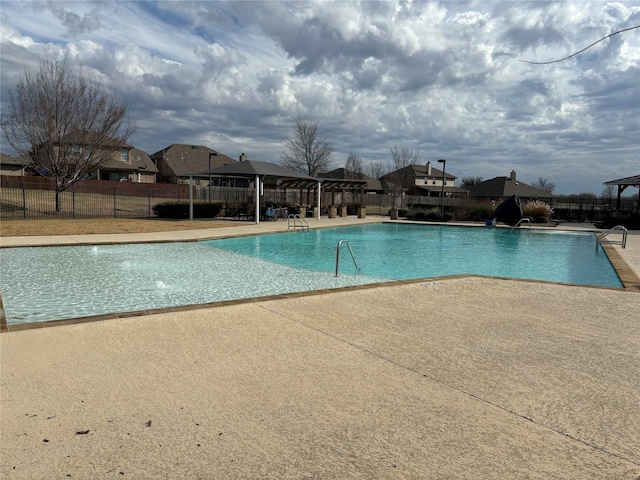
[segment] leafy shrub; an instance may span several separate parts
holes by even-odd
[[[453,216],[455,220],[464,221],[483,222],[494,218],[494,212],[495,208],[491,202],[483,201],[467,200],[461,206],[454,209]]]
[[[233,205],[227,203],[224,207],[224,217],[234,217],[240,214],[247,214],[250,212],[254,213],[254,205],[244,201],[242,202],[234,202]]]
[[[160,218],[183,219],[189,219],[189,202],[168,202],[155,205],[153,208],[154,215]],[[212,218],[217,216],[223,208],[223,204],[220,202],[202,203],[193,203],[193,214],[194,218]]]
[[[550,219],[553,213],[553,210],[550,205],[542,201],[537,200],[525,202],[522,207],[523,212],[523,216],[525,216],[533,218],[534,222],[544,223]]]
[[[445,211],[444,214],[444,218],[441,218],[441,209],[437,208],[408,208],[404,216],[408,219],[412,220],[429,221],[451,221],[453,217],[452,213]],[[400,210],[399,213],[400,216]]]

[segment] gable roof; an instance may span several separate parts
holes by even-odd
[[[509,177],[496,177],[471,186],[465,187],[470,193],[471,197],[510,197],[514,195],[525,198],[549,198],[554,197],[554,195]]]
[[[213,169],[225,165],[238,163],[236,160],[217,151],[205,146],[181,144],[173,144],[165,148],[152,154],[150,158],[155,161],[157,166],[159,160],[163,162],[161,169],[164,177],[170,176],[185,177],[196,172],[200,172],[210,168]],[[209,153],[215,154],[209,160]]]
[[[427,176],[427,166],[415,164],[410,166],[413,170],[414,176],[418,177]],[[435,167],[431,163],[431,172],[428,176],[431,177],[442,178],[443,172],[442,170]],[[457,177],[445,171],[445,179],[448,180],[456,179]]]
[[[374,178],[363,174],[356,174],[342,167],[319,175],[324,179],[331,179],[354,180],[365,180],[366,182],[364,189],[368,191],[382,191],[383,189],[380,180]]]
[[[0,163],[4,165],[24,166],[28,165],[28,161],[21,157],[13,157],[4,153],[0,153]]]
[[[130,171],[144,173],[157,173],[158,170],[148,154],[138,148],[132,147],[129,152],[129,164],[115,159],[109,159],[98,168],[105,170],[112,170]]]

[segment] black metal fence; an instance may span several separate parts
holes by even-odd
[[[57,211],[55,185],[52,179],[42,177],[0,176],[0,219],[95,218],[149,218],[154,216],[153,207],[160,203],[175,201],[188,201],[191,196],[197,202],[221,202],[233,208],[254,202],[255,190],[250,188],[203,186],[191,187],[187,185],[155,184],[85,180],[78,182],[59,194]],[[438,197],[410,196],[399,196],[383,194],[362,194],[358,191],[338,190],[321,192],[321,205],[325,208],[330,205],[363,205],[367,207],[367,213],[388,215],[391,207],[405,208],[412,205],[421,208],[440,207],[442,199]],[[600,219],[612,212],[615,200],[603,204],[596,199],[577,199],[576,203],[552,203],[556,213],[553,217],[568,221],[592,221]],[[262,204],[272,204],[278,206],[316,206],[318,196],[314,190],[280,189],[265,189],[260,200]],[[479,200],[446,197],[443,201],[446,210],[464,206],[469,202],[482,202]],[[633,210],[633,201],[629,199],[630,206]]]
[[[184,185],[173,185],[114,182],[90,180],[78,182],[64,191],[57,193],[58,198],[56,203],[55,183],[49,179],[41,177],[19,177],[1,176],[0,181],[0,220],[19,219],[78,218],[147,218],[153,216],[153,206],[161,202],[189,200],[189,187]]]
[[[0,176],[0,220],[25,219],[70,218],[149,218],[154,216],[153,207],[157,204],[174,201],[188,201],[191,196],[195,202],[221,202],[230,207],[254,203],[255,190],[250,188],[219,187],[160,184],[152,184],[90,180],[77,182],[66,190],[58,192],[57,211],[55,184],[52,179],[41,177]],[[321,193],[321,206],[359,204],[367,206],[369,213],[388,214],[390,207],[416,203],[427,205],[440,205],[440,199],[433,197],[418,197],[404,196],[401,203],[399,196],[363,194],[357,191],[341,191],[325,191]],[[260,202],[281,206],[300,205],[316,206],[317,201],[316,190],[280,189],[264,189]],[[453,205],[457,200],[447,198],[444,205]]]

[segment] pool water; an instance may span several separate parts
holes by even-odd
[[[458,274],[476,274],[603,286],[622,287],[621,283],[613,267],[592,233],[543,230],[489,228],[387,223],[310,231],[303,234],[279,234],[211,241],[207,243],[213,246],[295,267],[326,272],[335,272],[335,256],[337,243],[343,239],[349,241],[362,274],[399,280]],[[347,247],[343,244],[340,256],[340,273],[357,273]]]
[[[623,286],[604,252],[591,233],[471,227],[387,223],[196,242],[94,246],[13,248],[0,249],[1,264],[0,287],[8,324],[26,323],[256,297],[285,293],[333,288],[396,280],[435,277],[456,274],[474,274],[610,287]],[[341,240],[348,240],[360,268],[356,269],[346,244],[341,245],[339,276],[335,276],[337,243]]]

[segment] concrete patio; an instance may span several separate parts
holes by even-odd
[[[470,276],[373,286],[148,315],[11,332],[0,335],[0,409],[0,477],[21,479],[64,478],[447,478],[640,479],[640,387],[640,351],[639,292],[632,290],[597,288]],[[631,231],[626,249],[611,247],[634,275],[640,270],[640,235]],[[233,234],[221,230],[167,233],[161,240],[175,240],[174,233],[202,239]],[[242,226],[243,235],[282,227],[284,221]],[[63,241],[92,243],[96,239],[76,238]]]

